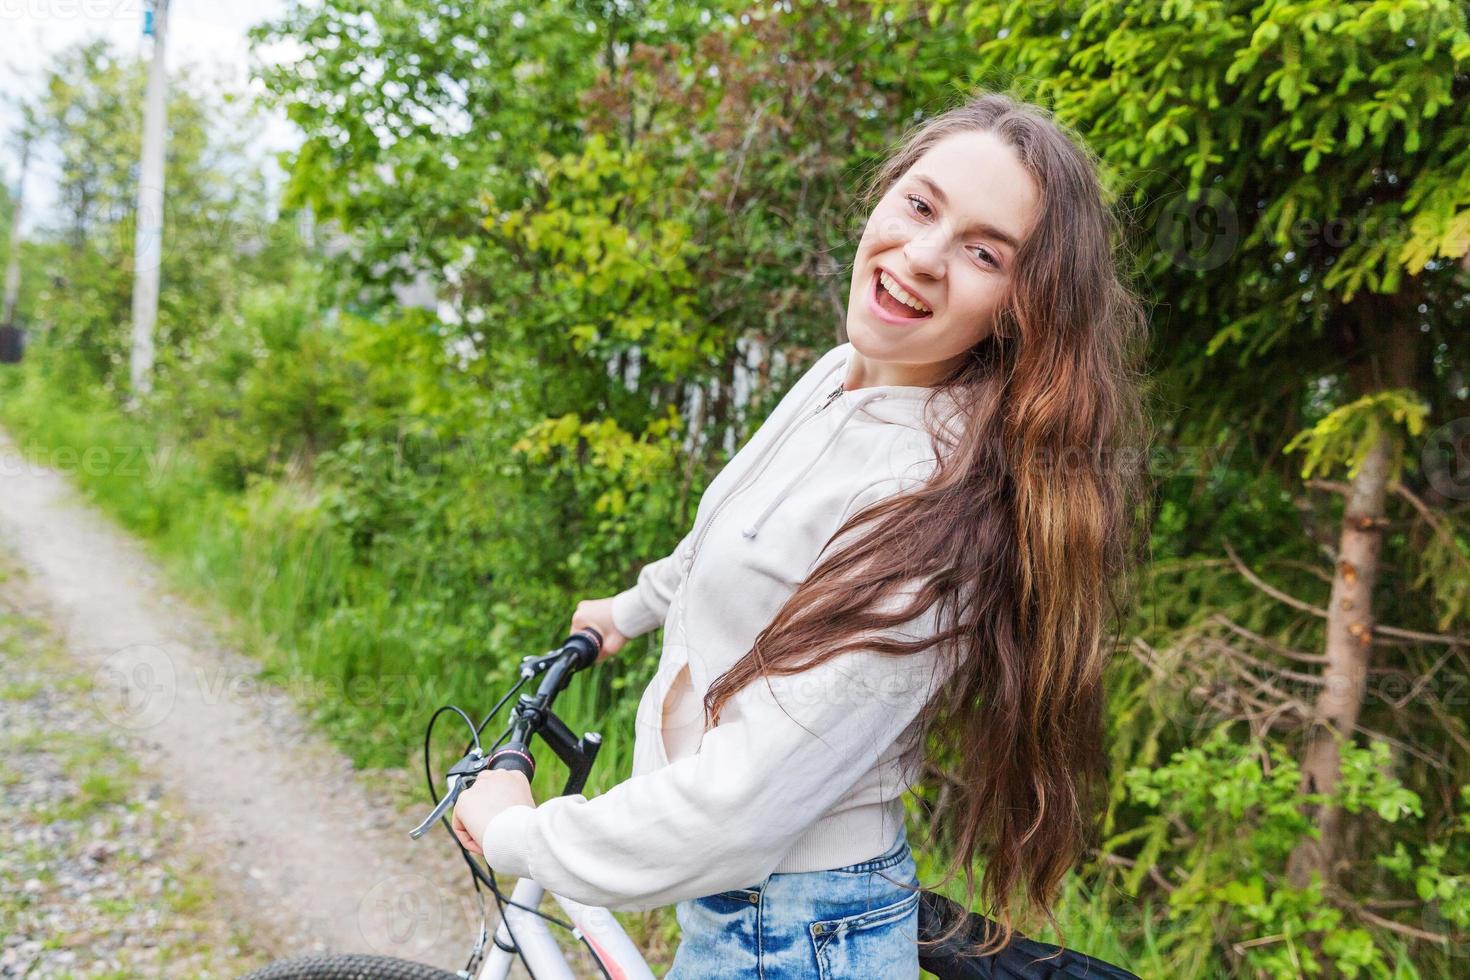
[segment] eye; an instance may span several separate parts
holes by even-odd
[[[992,267],[999,268],[999,262],[995,259],[990,251],[980,246],[971,246],[980,253],[982,260]]]
[[[923,207],[926,210],[920,214],[925,217],[932,215],[932,209],[924,199],[915,195],[910,194],[905,196],[909,202],[914,203]]]
[[[925,210],[919,213],[926,218],[932,215],[932,208],[923,198],[909,193],[905,198],[916,211],[920,206]],[[972,246],[978,253],[982,261],[992,268],[1001,268],[997,257],[988,249],[981,246]]]

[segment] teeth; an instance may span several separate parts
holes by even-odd
[[[880,274],[880,283],[895,299],[922,313],[932,313],[931,309],[921,301],[910,294],[883,270]]]

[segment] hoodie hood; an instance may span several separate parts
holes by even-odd
[[[809,403],[810,408],[818,407],[837,391],[831,410],[845,411],[856,406],[860,412],[875,421],[900,425],[922,431],[933,431],[936,424],[945,426],[952,435],[958,435],[959,429],[949,427],[959,420],[953,418],[959,406],[952,393],[925,386],[891,385],[871,385],[849,391],[843,385],[849,371],[855,351],[851,341],[835,347],[831,353],[833,362],[817,386],[820,395]],[[924,410],[932,395],[933,405],[926,421]]]
[[[958,404],[950,393],[925,386],[873,385],[849,391],[843,386],[854,351],[850,341],[833,349],[833,362],[815,389],[819,394],[805,404],[788,432],[814,412],[839,412],[839,420],[819,450],[783,487],[756,519],[741,532],[747,538],[755,538],[764,522],[811,472],[853,419],[859,416],[875,423],[897,425],[923,432],[940,431],[942,441],[952,442],[959,432]],[[767,452],[773,452],[785,438],[774,442]]]

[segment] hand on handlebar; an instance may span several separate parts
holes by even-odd
[[[593,665],[605,649],[604,639],[597,627],[589,623],[574,630],[548,654],[524,656],[517,672],[520,678],[477,727],[466,712],[451,704],[440,707],[430,720],[424,743],[425,770],[436,806],[424,820],[408,833],[417,840],[452,807],[451,831],[467,852],[484,853],[476,834],[503,810],[516,805],[536,806],[529,783],[536,770],[530,742],[538,735],[569,769],[563,794],[580,793],[601,745],[601,734],[591,731],[577,738],[551,708],[574,674]],[[430,756],[434,721],[447,712],[457,713],[471,730],[471,742],[462,758],[446,772],[447,792],[441,797],[434,793]],[[514,706],[510,726],[486,755],[478,734],[517,691],[534,679],[534,693],[522,693]],[[627,640],[614,629],[615,649]]]
[[[512,770],[486,770],[476,777],[474,784],[460,794],[454,807],[451,828],[459,840],[471,853],[483,854],[482,843],[478,837],[492,818],[503,810],[516,805],[537,806],[528,781],[521,772]]]
[[[619,651],[628,641],[626,637],[617,630],[612,617],[612,597],[597,599],[588,599],[580,601],[576,607],[570,626],[571,633],[589,626],[599,631],[603,639],[601,650],[596,660],[597,664]]]

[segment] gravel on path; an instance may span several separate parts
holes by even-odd
[[[20,614],[7,603],[15,590],[8,581],[0,586],[0,840],[0,977],[131,977],[204,978],[234,976],[263,962],[253,936],[237,933],[228,917],[219,915],[212,879],[188,845],[194,828],[161,781],[138,762],[143,749],[129,733],[116,731],[89,708],[87,677],[58,649],[43,625]]]

